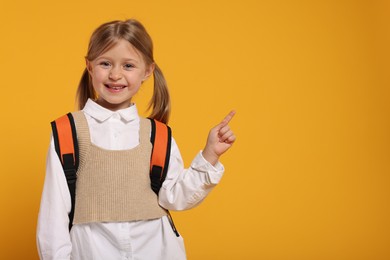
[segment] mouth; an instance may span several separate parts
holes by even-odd
[[[112,84],[104,84],[105,87],[111,90],[118,91],[123,89],[127,86],[124,85]]]

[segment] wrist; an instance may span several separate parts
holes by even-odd
[[[219,160],[219,156],[205,148],[202,152],[202,154],[203,158],[207,161],[212,165],[215,166]]]

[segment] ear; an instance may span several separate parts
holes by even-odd
[[[146,66],[144,78],[144,81],[150,77],[150,76],[154,71],[155,67],[155,63],[153,63],[148,66]]]
[[[90,61],[86,58],[85,57],[86,67],[87,69],[90,74],[92,73],[92,65]]]

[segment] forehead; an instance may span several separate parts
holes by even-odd
[[[108,48],[100,54],[97,58],[104,57],[116,58],[125,59],[129,59],[143,61],[142,56],[140,52],[131,44],[127,41],[123,39],[119,39]]]

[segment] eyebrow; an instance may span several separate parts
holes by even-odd
[[[126,62],[129,61],[136,62],[138,63],[139,61],[135,59],[129,58],[124,58],[126,59],[121,60]],[[111,60],[111,58],[104,56],[99,56],[101,57],[97,57],[96,60],[102,59]]]

